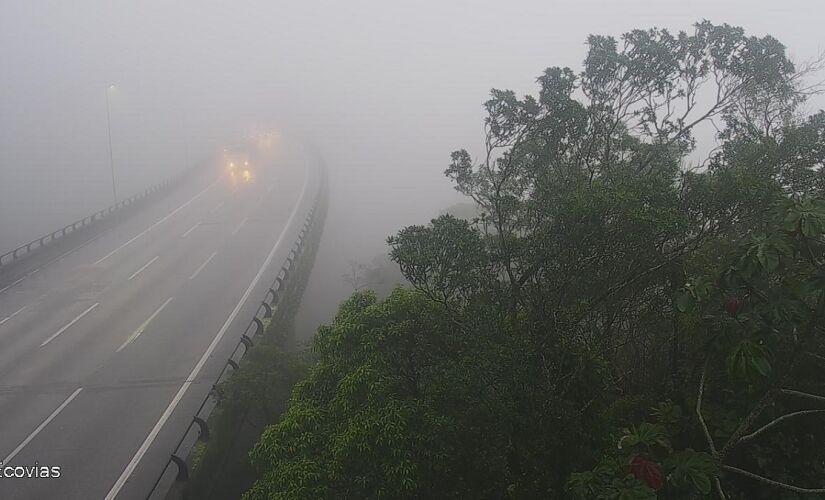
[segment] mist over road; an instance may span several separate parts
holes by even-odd
[[[315,167],[304,158],[293,157],[286,161],[272,162],[257,169],[251,182],[232,183],[224,172],[212,168],[120,224],[94,237],[88,244],[12,286],[0,283],[0,423],[0,457],[7,466],[62,466],[60,479],[3,479],[0,488],[2,498],[101,498],[117,494],[117,498],[143,498],[160,472],[197,406],[211,387],[271,279],[287,255],[308,200],[316,186]],[[208,348],[219,337],[213,351]]]

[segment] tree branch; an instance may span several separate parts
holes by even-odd
[[[803,354],[807,355],[815,359],[820,361],[825,362],[825,357],[819,355],[814,353],[808,352],[807,351],[803,353]]]
[[[817,395],[789,389],[781,389],[781,394],[795,396],[810,399],[821,402],[825,403],[825,397]]]
[[[707,441],[712,455],[717,458],[719,454],[704,418],[701,409],[705,386],[707,367],[706,363],[702,370],[698,392],[696,406],[695,410]]]
[[[714,483],[718,494],[721,500],[727,500],[727,498],[722,488],[721,483],[717,475],[714,478]]]
[[[785,420],[793,417],[818,413],[825,413],[825,409],[816,409],[814,410],[804,410],[790,413],[780,416],[757,430],[740,438],[740,442],[750,440]]]
[[[722,469],[728,471],[737,473],[766,484],[777,487],[796,492],[797,493],[808,494],[825,493],[825,487],[819,488],[805,488],[773,480],[739,468],[727,465],[721,465]]]
[[[720,460],[724,459],[732,448],[739,444],[742,441],[745,434],[751,427],[764,410],[774,402],[777,394],[776,389],[771,389],[763,395],[763,397],[759,400],[751,411],[740,424],[725,444],[722,449],[719,456]]]

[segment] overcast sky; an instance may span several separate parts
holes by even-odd
[[[211,153],[215,147],[257,126],[290,128],[312,138],[322,149],[333,175],[333,211],[330,221],[337,258],[368,260],[382,248],[384,237],[405,224],[425,222],[457,198],[442,174],[452,149],[481,145],[483,102],[492,86],[533,93],[536,78],[547,65],[568,65],[579,71],[588,33],[619,35],[632,28],[665,27],[685,30],[701,18],[743,26],[749,34],[772,34],[785,44],[795,60],[809,59],[825,50],[825,3],[821,0],[764,0],[458,1],[452,0],[404,2],[370,0],[281,2],[273,1],[74,1],[4,0],[0,5],[0,249],[6,249],[110,203],[105,97],[108,84],[118,85],[111,95],[113,140],[119,188],[125,195]],[[825,107],[821,98],[812,107]]]

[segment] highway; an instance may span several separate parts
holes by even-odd
[[[62,499],[145,498],[201,401],[205,397],[288,253],[318,185],[310,162],[297,155],[259,165],[251,182],[233,182],[220,168],[210,168],[158,200],[138,209],[135,214],[68,251],[63,257],[10,284],[0,283],[0,453],[4,466],[61,467],[60,478],[0,478],[0,499]]]

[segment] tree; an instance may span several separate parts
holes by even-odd
[[[825,198],[786,199],[776,204],[766,234],[746,238],[739,249],[712,276],[695,276],[676,292],[674,300],[686,337],[694,341],[684,365],[686,383],[696,383],[693,412],[685,412],[671,401],[659,403],[655,412],[657,421],[623,432],[617,452],[610,453],[602,464],[589,473],[573,475],[569,488],[582,499],[616,490],[614,484],[624,482],[637,489],[644,479],[632,469],[634,459],[663,467],[668,478],[665,498],[679,498],[683,495],[710,494],[712,484],[719,498],[727,498],[725,490],[734,498],[776,498],[777,491],[796,494],[824,494],[825,453],[814,443],[825,439],[825,397],[817,393],[825,351]],[[702,446],[706,451],[698,454],[691,448],[673,451],[672,440]],[[647,498],[653,488],[647,481],[647,492],[626,498]]]
[[[694,498],[712,493],[729,498],[776,498],[777,491],[804,494],[796,485],[814,485],[823,472],[825,449],[812,443],[822,438],[821,390],[816,381],[825,355],[821,316],[825,115],[801,116],[798,108],[811,91],[777,39],[748,36],[739,28],[702,21],[689,33],[636,29],[619,39],[591,35],[582,71],[549,67],[538,80],[539,95],[519,98],[511,91],[494,90],[486,105],[486,151],[478,162],[465,149],[454,152],[445,174],[476,204],[477,216],[465,221],[445,214],[427,224],[407,227],[388,239],[391,255],[413,290],[397,290],[385,302],[360,292],[343,305],[332,326],[320,329],[315,348],[320,358],[310,377],[297,388],[285,417],[265,433],[254,455],[265,474],[248,497],[310,497],[635,498]],[[686,158],[695,148],[695,130],[704,124],[717,126],[720,144],[698,168],[687,168]]]

